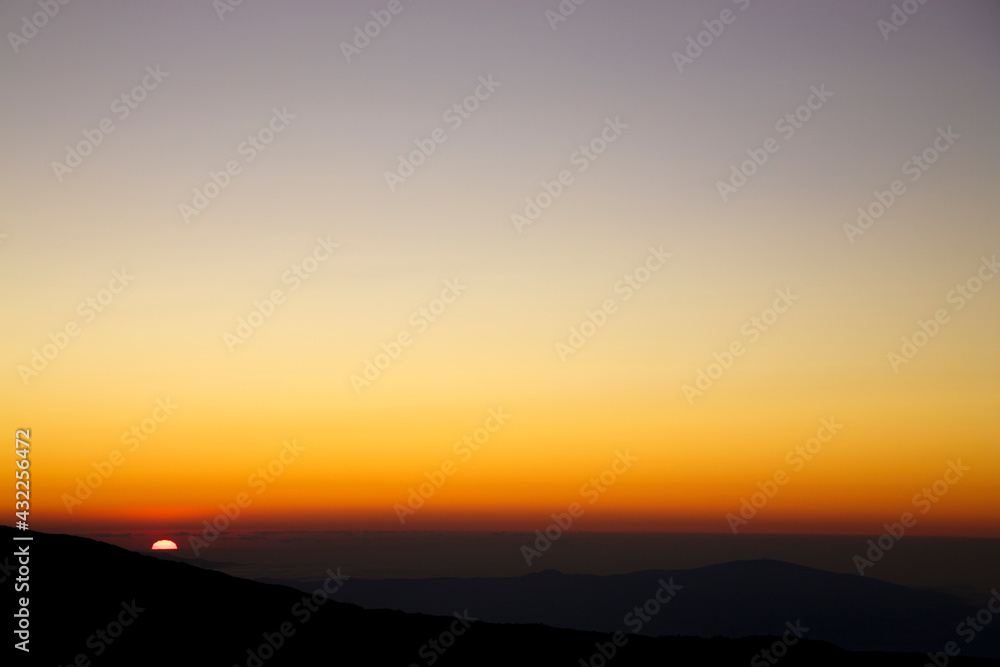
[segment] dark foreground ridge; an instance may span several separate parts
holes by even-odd
[[[13,663],[47,666],[180,665],[199,667],[257,667],[323,665],[461,665],[616,666],[676,664],[818,666],[922,666],[929,660],[925,654],[848,653],[828,643],[796,638],[780,649],[781,637],[722,638],[652,637],[556,629],[540,625],[500,625],[476,620],[476,609],[456,609],[447,617],[368,609],[328,599],[322,588],[314,596],[288,587],[255,582],[171,560],[163,560],[85,538],[18,531],[2,525],[0,535],[6,547],[0,553],[6,596],[16,606],[18,597],[29,597],[30,627],[29,655],[13,648],[17,620],[8,612],[8,655],[14,654]],[[29,544],[29,591],[13,592],[18,567],[14,549]],[[352,582],[334,570],[323,585],[332,592]],[[958,657],[947,662],[958,667],[1000,664],[994,661]],[[13,542],[13,535],[34,537],[31,542]]]

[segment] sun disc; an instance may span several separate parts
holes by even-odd
[[[153,550],[175,550],[178,548],[175,542],[171,540],[165,539],[156,541],[151,548]]]

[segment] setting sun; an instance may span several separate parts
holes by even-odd
[[[153,550],[175,550],[178,548],[175,542],[171,540],[165,539],[156,541],[151,548]]]

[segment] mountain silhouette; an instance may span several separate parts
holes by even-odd
[[[438,616],[368,609],[283,586],[242,579],[170,559],[157,558],[85,538],[0,528],[9,555],[27,545],[26,570],[19,570],[18,557],[3,555],[3,585],[11,590],[19,578],[23,589],[8,597],[16,614],[21,596],[27,598],[30,653],[13,649],[15,664],[45,665],[144,666],[266,667],[314,665],[537,665],[541,666],[690,664],[745,665],[780,640],[775,636],[736,639],[618,635],[527,625],[492,624],[478,619],[476,606],[451,610]],[[912,654],[847,653],[834,645],[806,638],[785,649],[782,666],[923,666],[927,656]],[[326,586],[337,593],[347,591],[354,582],[334,571]],[[996,661],[959,657],[948,663],[956,666],[998,665]],[[25,542],[13,542],[13,536],[34,538]],[[562,580],[562,574],[536,577]],[[613,654],[609,659],[599,655],[602,650]]]

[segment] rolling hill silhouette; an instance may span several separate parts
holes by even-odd
[[[475,606],[482,621],[502,623],[539,623],[555,627],[604,632],[628,629],[622,617],[653,595],[663,579],[684,586],[675,598],[636,632],[649,636],[683,635],[735,637],[781,633],[787,621],[802,619],[810,639],[827,641],[852,651],[940,651],[948,641],[958,641],[966,655],[1000,658],[1000,616],[967,644],[955,634],[956,625],[986,604],[975,607],[947,594],[910,588],[856,575],[834,573],[773,560],[731,562],[689,570],[650,571],[608,576],[562,574],[551,570],[516,577],[355,580],[334,597],[370,609],[389,609],[428,614],[445,614],[451,609]],[[310,588],[314,585],[283,581],[288,585]]]
[[[282,586],[245,580],[171,559],[161,559],[81,537],[17,531],[2,525],[0,534],[10,549],[3,557],[3,584],[10,591],[19,573],[12,565],[14,548],[29,544],[29,589],[8,597],[9,605],[22,596],[30,598],[30,654],[14,650],[14,664],[46,665],[175,665],[216,667],[332,664],[343,665],[557,665],[603,664],[591,658],[600,650],[615,650],[612,665],[691,664],[744,665],[777,641],[774,636],[742,639],[620,636],[617,648],[611,634],[549,628],[541,625],[506,625],[460,619],[465,607],[436,616],[367,609]],[[848,653],[832,645],[807,638],[788,648],[781,665],[915,666],[925,664],[926,655]],[[994,665],[998,662],[959,657],[948,663],[959,666]],[[354,580],[330,577],[327,588],[347,591]],[[34,538],[25,543],[11,541],[15,534]],[[477,619],[478,610],[470,605],[467,615]]]

